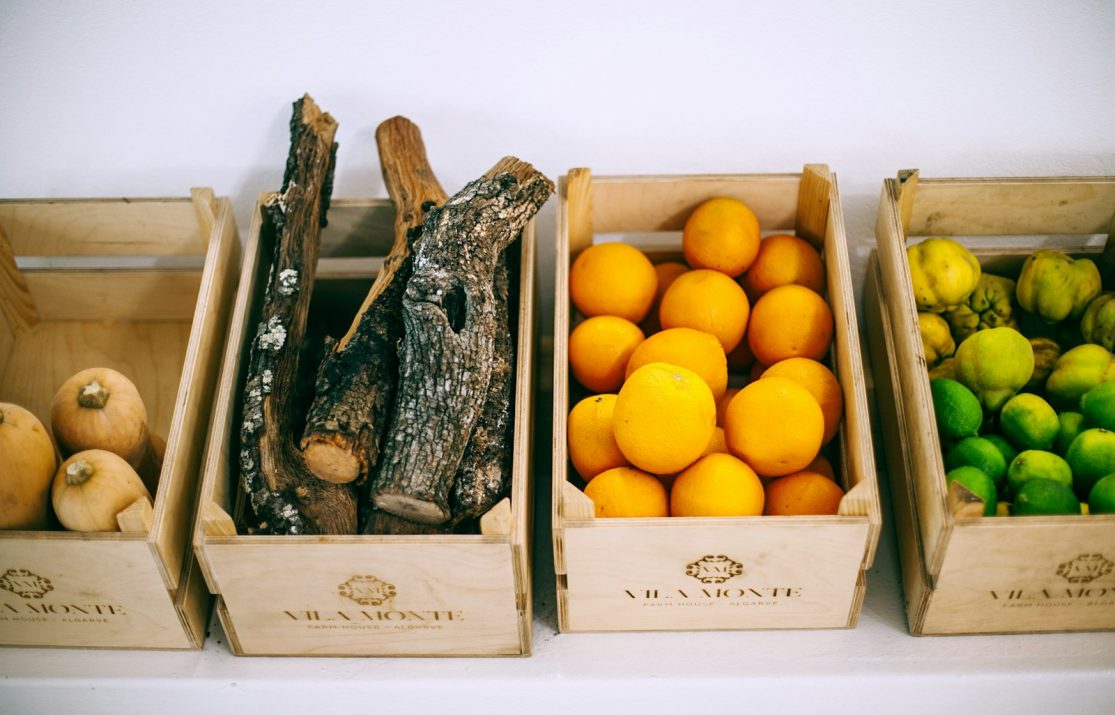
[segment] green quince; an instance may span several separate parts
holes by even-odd
[[[932,368],[944,359],[953,355],[956,349],[956,345],[946,320],[936,313],[918,312],[919,326],[927,367]]]
[[[1062,353],[1062,349],[1058,343],[1048,338],[1040,337],[1035,337],[1029,339],[1034,355],[1034,370],[1030,380],[1025,385],[1024,390],[1036,392],[1040,390],[1055,367]]]
[[[1095,297],[1087,306],[1081,319],[1080,328],[1084,342],[1100,345],[1109,351],[1115,349],[1115,292],[1105,291]]]
[[[1102,383],[1115,381],[1115,356],[1101,345],[1085,344],[1073,348],[1063,353],[1046,381],[1045,391],[1048,398],[1069,409],[1078,409],[1080,397],[1090,389]]]
[[[1034,368],[1034,353],[1029,340],[1014,328],[1002,327],[978,331],[962,342],[955,353],[956,379],[972,391],[988,411],[997,412],[1007,400],[1019,391],[1031,378]]]
[[[1090,301],[1101,292],[1101,278],[1097,266],[1089,259],[1073,259],[1063,252],[1052,250],[1040,250],[1027,257],[1017,283],[1016,292],[1017,301],[1023,309],[1035,313],[1048,323],[1055,323],[1070,318],[1075,320],[1080,318]]]
[[[963,304],[946,312],[945,316],[956,339],[962,341],[979,330],[998,327],[1018,327],[1014,318],[1015,296],[1015,282],[1011,279],[991,274],[982,273],[976,287]]]
[[[919,310],[940,313],[960,305],[965,302],[976,287],[981,273],[980,263],[969,250],[954,240],[942,237],[933,237],[907,247],[907,256],[915,301]]]

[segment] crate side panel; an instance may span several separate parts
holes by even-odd
[[[898,207],[900,199],[896,182],[888,179],[884,184],[876,225],[877,258],[888,323],[899,377],[893,387],[900,390],[905,422],[919,428],[907,431],[910,471],[907,476],[911,483],[926,568],[930,574],[937,574],[951,523],[946,509],[943,462],[932,404],[925,355],[921,339]]]
[[[195,647],[187,637],[148,545],[140,539],[94,540],[9,535],[0,540],[0,643],[15,645],[61,646],[74,647],[180,649]]]
[[[795,225],[800,175],[781,175],[700,176],[596,177],[592,179],[592,221],[595,233],[663,231],[680,231],[691,212],[705,200],[721,196],[737,198],[752,208],[764,230],[792,231]]]
[[[174,411],[174,420],[166,437],[166,453],[155,503],[154,526],[149,538],[157,550],[168,588],[174,592],[178,589],[184,561],[189,550],[190,532],[198,497],[199,473],[227,329],[230,303],[236,288],[235,279],[240,247],[228,199],[219,199],[216,238],[209,243],[205,274],[196,297],[191,322],[191,332],[181,370]]]
[[[954,530],[925,621],[925,633],[1028,632],[1115,629],[1115,516],[1083,517],[1015,517],[1008,524],[1006,519],[984,519],[982,524],[958,525]]]
[[[0,225],[8,237],[17,256],[170,256],[203,255],[205,243],[199,229],[193,204],[187,199],[61,199],[63,200],[0,201]]]
[[[829,301],[833,313],[835,326],[831,365],[840,382],[844,397],[844,408],[841,427],[841,452],[849,473],[844,476],[846,490],[856,489],[861,501],[851,506],[853,513],[867,517],[871,525],[871,532],[864,555],[864,565],[869,568],[873,561],[881,523],[881,515],[870,418],[868,410],[864,368],[847,241],[835,175],[830,175],[827,216],[824,237],[824,255]]]
[[[918,182],[908,234],[912,236],[943,235],[1107,234],[1115,211],[1115,177],[1102,178],[994,179],[955,180],[949,179],[922,179]]]
[[[187,270],[28,270],[23,274],[41,320],[74,321],[189,321],[192,317],[202,276],[201,271]]]
[[[867,333],[869,338],[870,360],[873,375],[874,395],[891,488],[892,510],[899,549],[904,598],[909,623],[912,631],[919,618],[920,608],[928,594],[928,575],[925,568],[910,475],[911,471],[906,422],[888,317],[882,299],[876,257],[874,252],[869,260],[864,295]]]
[[[512,550],[507,544],[451,544],[435,543],[373,544],[304,544],[248,543],[236,538],[233,542],[207,545],[209,564],[244,655],[511,655],[521,653],[520,628]]]
[[[783,520],[766,517],[725,525],[700,524],[690,520],[663,520],[662,525],[568,526],[564,531],[567,578],[568,629],[574,631],[821,628],[846,627],[856,600],[856,590],[869,529],[866,519],[809,523],[810,518]]]

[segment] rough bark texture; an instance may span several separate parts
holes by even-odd
[[[379,125],[376,135],[385,185],[396,209],[394,244],[382,268],[345,336],[336,343],[319,368],[316,383],[316,397],[309,414],[301,445],[309,467],[320,479],[341,484],[363,477],[378,462],[382,437],[386,429],[398,375],[397,344],[403,334],[402,297],[411,272],[409,236],[420,228],[424,214],[433,206],[443,203],[447,197],[430,167],[419,128],[404,117],[392,117]]]
[[[256,336],[252,343],[242,405],[243,420],[240,455],[241,485],[249,497],[252,523],[246,525],[249,533],[294,534],[352,534],[356,528],[356,500],[350,487],[323,482],[312,475],[292,439],[300,432],[299,385],[301,356],[306,330],[306,320],[319,250],[320,236],[330,196],[336,148],[333,140],[337,125],[330,115],[321,112],[308,95],[295,102],[291,125],[291,146],[281,191],[264,208],[264,230],[274,234],[274,253]]]
[[[514,346],[509,319],[509,286],[506,253],[502,253],[498,260],[492,287],[495,310],[493,325],[493,347],[489,385],[483,407],[464,452],[453,485],[451,496],[452,523],[458,523],[483,514],[504,496],[509,489],[511,479],[512,443],[510,431],[513,416],[514,368]]]
[[[384,453],[372,485],[371,498],[377,508],[421,523],[440,524],[451,518],[449,495],[466,446],[486,400],[496,339],[496,304],[491,285],[499,256],[552,193],[553,183],[529,165],[510,156],[426,216],[421,234],[414,244],[414,270],[403,299],[405,335],[400,347],[400,377],[391,424],[384,443]]]

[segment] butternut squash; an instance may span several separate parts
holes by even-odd
[[[136,387],[126,376],[111,368],[95,367],[83,370],[65,381],[54,397],[51,408],[51,424],[54,435],[64,456],[88,449],[103,449],[122,457],[135,470],[141,473],[149,490],[155,492],[162,460],[152,447],[146,407]]]
[[[150,498],[150,494],[135,470],[121,457],[107,450],[93,449],[78,452],[63,462],[54,477],[51,493],[51,498],[55,513],[63,526],[70,531],[119,531],[116,515],[142,497]]]
[[[50,524],[50,491],[57,461],[54,445],[42,423],[29,411],[15,404],[0,402],[0,529],[46,529]]]

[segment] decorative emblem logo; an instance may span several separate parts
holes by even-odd
[[[1083,554],[1072,560],[1062,563],[1057,570],[1057,574],[1072,583],[1089,583],[1096,579],[1111,573],[1115,564],[1100,554]]]
[[[743,574],[743,565],[724,555],[706,555],[699,560],[687,565],[685,571],[686,575],[693,577],[706,584],[716,584],[723,583],[736,576]]]
[[[50,580],[39,576],[25,569],[9,569],[0,578],[0,588],[11,592],[25,599],[41,599],[49,592],[53,590],[53,586]]]
[[[346,582],[338,586],[339,594],[363,606],[381,606],[396,595],[396,587],[371,575],[354,575]]]

